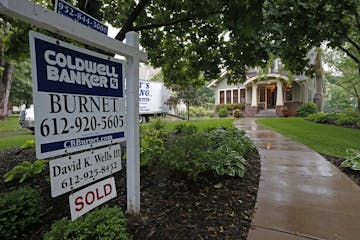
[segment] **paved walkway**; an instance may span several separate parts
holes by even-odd
[[[296,240],[317,239],[360,240],[360,188],[345,175],[320,155],[303,145],[256,124],[253,119],[244,119],[235,124],[238,128],[246,131],[248,135],[257,145],[261,158],[261,175],[255,213],[252,222],[252,227],[248,236],[248,240]]]

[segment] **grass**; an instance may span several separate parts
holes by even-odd
[[[213,127],[229,127],[233,126],[233,122],[236,120],[233,118],[222,118],[218,119],[204,119],[185,121],[186,120],[166,121],[165,122],[165,126],[167,130],[171,130],[174,129],[175,126],[181,124],[185,124],[189,125],[189,124],[197,126],[200,130],[201,130]]]
[[[34,139],[34,135],[32,134],[30,130],[20,128],[18,119],[18,115],[11,115],[8,119],[4,120],[0,120],[0,150],[3,150],[9,148],[22,146],[27,140]]]
[[[259,119],[255,122],[263,126],[271,129],[297,141],[300,142],[319,153],[338,157],[345,158],[347,148],[352,148],[360,150],[360,130],[322,124],[313,123],[300,118],[265,118],[263,119]]]

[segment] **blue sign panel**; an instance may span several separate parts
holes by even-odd
[[[92,17],[86,13],[74,7],[68,3],[62,0],[57,0],[55,4],[55,12],[69,18],[86,26],[104,34],[107,35],[108,31],[108,27],[96,19]]]
[[[32,70],[35,123],[36,150],[37,158],[42,159],[65,154],[125,141],[125,130],[126,126],[125,119],[124,76],[124,65],[123,61],[75,46],[35,32],[30,32],[30,39]]]
[[[35,53],[36,55],[38,91],[66,93],[91,95],[123,97],[122,74],[122,63],[112,61],[87,54],[67,48],[36,38],[35,41]]]

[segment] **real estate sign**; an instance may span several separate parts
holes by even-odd
[[[70,195],[69,197],[69,201],[71,216],[72,221],[89,211],[111,199],[117,196],[114,178],[112,177],[94,184]]]
[[[30,36],[30,47],[32,67],[33,91],[35,116],[36,157],[42,159],[87,149],[125,141],[125,103],[123,85],[124,87],[124,63],[120,60],[68,44],[53,38],[31,31]]]
[[[88,151],[64,157],[49,161],[51,192],[52,197],[55,197],[88,184],[110,175],[121,170],[121,152],[120,145],[119,144]]]

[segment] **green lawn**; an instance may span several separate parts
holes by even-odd
[[[28,140],[33,139],[34,139],[34,136],[30,130],[20,128],[18,119],[18,115],[11,115],[8,119],[4,120],[0,120],[0,150],[1,150],[14,147],[18,147]]]
[[[300,118],[265,118],[256,120],[257,123],[261,125],[272,129],[280,133],[304,144],[314,150],[320,153],[345,158],[347,148],[352,148],[360,150],[360,129],[352,129],[328,125],[313,123]]]
[[[233,126],[233,122],[236,120],[233,118],[221,118],[219,119],[204,119],[185,121],[186,120],[166,121],[165,120],[166,125],[166,129],[171,130],[177,125],[180,124],[189,124],[197,126],[200,129],[204,129],[212,127],[229,127]]]

